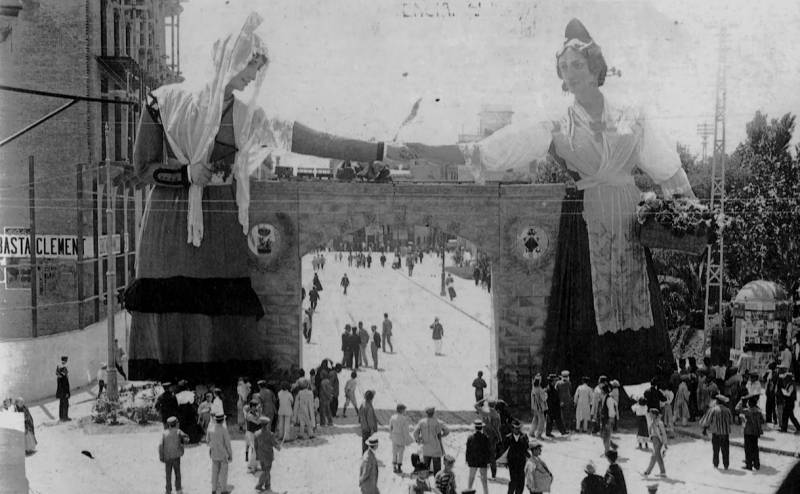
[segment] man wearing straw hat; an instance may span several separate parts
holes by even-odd
[[[207,434],[207,443],[209,447],[209,454],[212,461],[212,473],[211,478],[212,494],[222,493],[227,494],[228,463],[232,461],[232,451],[229,433],[227,428],[223,426],[225,419],[224,413],[218,413],[215,415],[216,427],[210,428]]]
[[[546,492],[550,492],[553,476],[546,464],[541,458],[542,445],[537,439],[529,444],[530,457],[524,467],[524,483],[532,494],[538,494]],[[522,488],[519,488],[516,492],[522,493]],[[509,483],[509,492],[512,492],[511,487]]]
[[[378,465],[375,453],[378,446],[378,436],[374,434],[365,441],[367,448],[362,457],[359,473],[359,486],[362,494],[379,494],[380,492],[377,485],[378,481]]]
[[[491,454],[492,450],[489,439],[483,431],[484,427],[484,422],[480,419],[476,419],[473,423],[475,432],[468,437],[466,444],[466,462],[469,468],[468,489],[472,489],[474,483],[476,472],[480,470],[481,483],[484,494],[488,494],[487,473],[487,465],[492,461]]]
[[[713,454],[712,461],[715,468],[719,467],[719,454],[722,453],[722,460],[725,471],[729,466],[729,437],[732,420],[732,415],[729,409],[725,404],[729,401],[727,397],[721,394],[717,394],[709,409],[701,420],[702,432],[705,437],[709,428],[712,434],[712,446]]]
[[[529,444],[528,437],[521,432],[521,423],[515,419],[512,423],[512,432],[505,437],[504,444],[504,448],[507,448],[507,464],[510,479],[508,486],[508,494],[522,494],[525,487],[526,478],[525,473],[526,464],[528,456]]]

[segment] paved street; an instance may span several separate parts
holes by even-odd
[[[463,458],[472,401],[471,381],[478,369],[488,373],[491,298],[469,280],[456,278],[457,299],[452,303],[439,296],[440,260],[428,255],[409,280],[406,270],[381,269],[377,261],[369,271],[336,263],[330,253],[320,277],[324,287],[315,320],[311,344],[304,344],[304,366],[317,365],[322,358],[341,359],[340,336],[344,324],[363,320],[366,326],[379,323],[386,311],[394,322],[395,354],[379,354],[379,368],[359,371],[359,392],[374,388],[381,423],[379,457],[385,465],[391,464],[387,425],[390,412],[398,401],[405,403],[416,417],[424,406],[434,404],[455,430],[443,440],[446,450],[457,457],[456,471],[459,490],[466,487],[467,471]],[[163,493],[163,466],[156,457],[160,425],[105,427],[78,420],[65,424],[56,423],[58,401],[50,400],[31,408],[37,427],[39,451],[27,460],[27,471],[33,493]],[[635,431],[623,431],[617,436],[629,493],[645,493],[648,484],[659,483],[658,493],[772,493],[795,459],[784,455],[761,453],[761,472],[742,470],[743,449],[731,447],[731,470],[719,471],[712,468],[710,442],[680,436],[673,441],[666,457],[668,479],[644,479],[638,474],[646,467],[650,454],[635,449]],[[356,420],[352,413],[345,419],[337,418],[334,427],[321,429],[314,440],[290,442],[276,456],[273,472],[273,489],[299,494],[357,492],[357,475],[361,447]],[[607,467],[599,437],[573,435],[545,442],[543,456],[555,476],[553,492],[578,492],[585,462],[593,460],[601,472]],[[210,466],[206,445],[188,447],[182,461],[185,494],[209,492]],[[236,433],[233,440],[234,460],[230,467],[229,483],[239,492],[252,492],[257,479],[245,471],[243,438]],[[379,485],[382,493],[405,493],[408,479],[396,476],[385,466],[381,468]],[[96,388],[73,393],[71,415],[76,418],[88,415]],[[435,357],[428,327],[437,315],[445,327],[444,356]],[[786,449],[800,441],[800,436],[768,432],[769,442]],[[499,481],[490,484],[490,493],[506,493],[507,470],[500,468]],[[352,281],[346,297],[342,295],[338,282],[345,270]],[[313,274],[308,256],[304,261],[303,281],[308,289]],[[81,454],[82,449],[92,453],[94,460]],[[347,377],[341,373],[342,388]],[[409,459],[403,467],[409,472]]]

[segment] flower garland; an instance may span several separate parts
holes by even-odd
[[[710,241],[715,240],[720,231],[732,222],[731,218],[721,212],[718,207],[710,208],[694,198],[678,197],[670,199],[658,198],[654,192],[644,192],[637,208],[636,215],[639,224],[644,225],[650,221],[654,221],[663,227],[669,229],[673,235],[680,237],[685,235],[708,236]]]

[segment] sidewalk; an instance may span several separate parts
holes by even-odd
[[[764,424],[764,433],[759,439],[759,451],[781,455],[800,458],[800,434],[791,432],[785,433],[780,432],[778,428],[772,424]],[[677,425],[674,427],[676,434],[703,440],[710,442],[712,434],[708,433],[706,437],[702,435],[702,427],[696,422],[684,427]],[[730,445],[744,448],[744,443],[742,425],[731,425]],[[789,431],[794,430],[790,425]]]

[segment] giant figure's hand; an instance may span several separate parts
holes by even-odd
[[[417,158],[417,154],[406,145],[398,142],[385,143],[385,158],[389,160],[398,161],[410,161]]]
[[[199,185],[204,185],[208,183],[211,179],[211,170],[210,166],[204,163],[196,163],[188,165],[188,166],[192,184]]]

